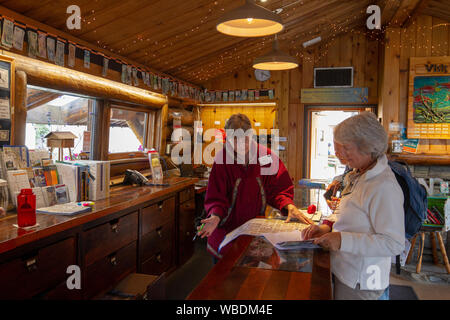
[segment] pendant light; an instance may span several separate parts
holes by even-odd
[[[255,59],[253,64],[253,68],[257,69],[266,70],[284,70],[293,69],[298,67],[298,63],[297,59],[280,50],[277,37],[275,34],[275,39],[273,43],[272,51],[262,56]]]
[[[225,14],[220,18],[216,27],[218,31],[227,35],[242,37],[258,37],[272,35],[282,31],[284,27],[282,23],[281,17],[269,10],[261,6],[255,4],[253,0],[246,0],[246,3],[242,6],[235,9]]]

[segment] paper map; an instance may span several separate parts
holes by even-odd
[[[235,239],[241,235],[245,235],[260,236],[267,233],[276,233],[289,232],[297,230],[302,230],[309,225],[296,222],[285,223],[284,220],[274,219],[255,218],[248,221],[241,226],[226,235],[219,247],[219,253],[222,248]]]

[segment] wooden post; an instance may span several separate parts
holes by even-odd
[[[15,85],[14,94],[15,96],[13,110],[12,125],[14,129],[11,134],[11,144],[18,145],[25,145],[26,129],[27,105],[27,76],[25,72],[21,71],[16,71],[15,76]]]
[[[16,70],[24,71],[27,75],[28,83],[36,86],[51,87],[52,89],[66,92],[68,91],[77,94],[86,95],[99,98],[110,99],[132,103],[144,106],[160,107],[167,103],[167,97],[163,95],[114,81],[52,64],[9,52],[5,50],[4,54],[9,57],[14,59]]]
[[[100,159],[104,161],[109,160],[109,135],[111,111],[110,102],[108,101],[104,101],[103,106],[100,112],[101,116],[99,121],[101,121],[101,135],[99,138],[99,145],[101,148],[100,155]]]
[[[440,232],[436,232],[437,237],[439,242],[440,247],[444,262],[444,264],[448,274],[450,274],[450,267],[447,254],[445,248],[442,237],[441,236]]]
[[[165,104],[160,111],[160,131],[159,129],[160,135],[160,145],[159,152],[161,156],[165,155],[167,130],[168,110],[168,104]]]

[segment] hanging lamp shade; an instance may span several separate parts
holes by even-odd
[[[227,35],[242,37],[260,37],[275,34],[283,30],[284,27],[282,23],[281,17],[269,10],[255,4],[253,0],[246,0],[246,3],[242,6],[235,9],[225,14],[220,18],[216,27],[218,31]]]
[[[277,38],[275,38],[273,45],[272,51],[262,56],[255,59],[253,63],[253,68],[257,69],[266,70],[284,70],[293,69],[298,67],[298,63],[297,59],[280,50]]]

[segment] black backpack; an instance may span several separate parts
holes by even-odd
[[[403,192],[404,196],[405,231],[405,237],[410,240],[420,229],[427,216],[428,203],[427,200],[427,190],[413,177],[407,164],[393,161],[388,161],[389,165],[395,176]]]

